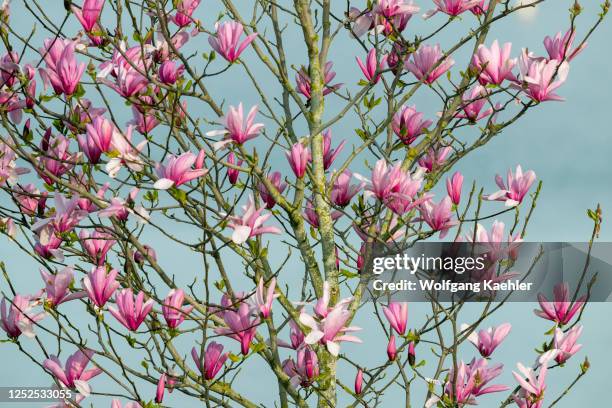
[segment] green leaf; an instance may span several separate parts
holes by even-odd
[[[177,189],[173,189],[174,191],[175,198],[182,204],[186,204],[185,203],[187,199],[187,195],[185,191]]]
[[[225,287],[225,282],[221,280],[220,281],[216,281],[214,284],[216,288],[220,291],[223,291]]]
[[[359,274],[345,269],[341,269],[340,272],[340,274],[348,278],[354,278],[359,276]]]
[[[587,357],[585,357],[585,359],[583,363],[582,362],[580,366],[582,373],[586,373],[589,369],[590,367],[590,363]]]
[[[316,240],[317,238],[318,240],[316,229],[314,227],[310,226],[310,234],[312,238]]]
[[[255,353],[259,353],[260,351],[264,350],[266,346],[265,343],[259,342],[261,343],[251,343],[251,347],[250,345],[251,350]]]
[[[127,341],[129,345],[133,348],[134,348],[136,343],[136,339],[135,339],[130,335],[129,334],[126,338]]]

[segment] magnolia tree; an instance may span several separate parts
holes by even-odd
[[[157,1],[86,0],[80,4],[64,1],[64,10],[48,10],[52,5],[36,0],[2,6],[0,35],[4,49],[1,59],[0,227],[9,240],[2,244],[33,259],[41,271],[3,269],[1,327],[6,334],[4,347],[28,356],[33,368],[45,371],[58,389],[75,391],[54,406],[153,407],[171,403],[178,392],[195,405],[259,407],[242,385],[254,379],[241,373],[256,364],[258,381],[275,390],[266,403],[281,406],[378,406],[395,387],[406,406],[461,407],[478,403],[482,395],[495,393],[500,407],[536,408],[555,405],[588,369],[588,362],[579,363],[578,377],[559,396],[546,393],[547,380],[581,348],[579,320],[586,300],[561,283],[552,297],[541,296],[538,311],[548,338],[544,345],[526,344],[523,362],[509,361],[515,381],[499,383],[503,367],[493,353],[511,330],[510,323],[487,328],[486,319],[504,304],[487,303],[478,314],[461,314],[463,303],[433,303],[427,315],[408,318],[408,305],[399,301],[364,307],[366,269],[374,244],[443,239],[484,243],[493,249],[522,240],[540,189],[534,172],[517,165],[506,176],[483,175],[482,186],[451,170],[465,155],[482,146],[539,105],[562,101],[562,86],[590,36],[605,17],[611,3],[603,1],[598,12],[585,16],[579,2],[571,4],[567,21],[558,21],[560,33],[519,46],[488,36],[494,24],[543,2],[464,0],[385,0],[331,4],[331,0],[280,2],[257,0],[247,5],[221,0],[216,23],[199,0]],[[350,322],[367,312],[376,345],[346,346],[346,342],[361,343],[367,333]],[[226,81],[239,81],[245,99],[229,99],[210,90]],[[340,40],[355,45],[355,59],[334,61],[333,44]],[[355,77],[336,78],[334,63],[354,66]],[[437,102],[435,111],[414,104],[417,92]],[[599,209],[590,212],[596,237],[602,217]],[[364,366],[363,351],[376,356],[376,365]],[[513,224],[488,223],[505,212]],[[455,43],[439,45],[439,37],[449,32]],[[32,29],[20,26],[28,14],[37,25]],[[343,126],[355,131],[341,136],[334,128]],[[172,248],[170,259],[161,258],[161,248]],[[186,266],[195,253],[201,267]],[[17,276],[27,276],[27,288],[16,283]],[[134,117],[126,123],[125,105]],[[499,264],[511,253],[498,254]]]

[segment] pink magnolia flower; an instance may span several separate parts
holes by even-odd
[[[473,7],[470,10],[474,15],[479,16],[484,15],[488,11],[489,5],[489,0],[479,0],[479,2]]]
[[[373,12],[377,15],[385,18],[386,19],[391,19],[400,16],[404,16],[406,15],[411,16],[419,11],[419,7],[414,5],[412,1],[402,0],[377,0],[373,8]]]
[[[408,302],[392,302],[387,306],[383,306],[383,312],[390,324],[393,329],[400,335],[404,335],[406,330],[407,325],[408,313]]]
[[[95,367],[88,370],[85,369],[94,354],[93,350],[85,349],[77,351],[67,359],[63,369],[61,363],[57,356],[53,356],[43,361],[43,366],[64,386],[71,389],[75,389],[81,394],[88,396],[91,391],[88,381],[103,372],[100,367]]]
[[[500,48],[498,41],[496,39],[488,49],[483,43],[478,48],[472,59],[471,64],[473,68],[479,75],[478,81],[483,85],[491,84],[499,85],[505,80],[514,81],[518,80],[512,72],[517,63],[517,59],[510,58],[512,43],[506,43]]]
[[[69,289],[74,277],[74,272],[72,268],[67,267],[54,274],[52,274],[40,269],[40,273],[45,285],[45,290],[47,302],[53,306],[57,306],[62,303],[86,296],[86,292],[77,292],[71,293]]]
[[[140,251],[135,251],[133,257],[135,262],[141,265],[146,261],[149,259],[156,263],[157,259],[156,253],[154,249],[148,245],[143,245],[144,253]]]
[[[146,110],[142,113],[136,106],[132,106],[133,118],[126,124],[130,125],[135,126],[138,131],[142,134],[146,134],[151,132],[159,123],[159,122],[152,110]]]
[[[485,227],[477,223],[475,235],[473,231],[465,235],[466,242],[472,242],[475,237],[475,242],[478,243],[477,247],[480,253],[487,254],[488,259],[492,262],[502,259],[508,255],[512,256],[513,251],[517,249],[522,240],[520,237],[520,233],[518,233],[513,236],[509,235],[506,241],[504,234],[505,224],[501,221],[495,220],[492,225],[490,235]]]
[[[308,99],[312,98],[311,97],[311,79],[305,67],[301,67],[301,68],[296,75],[296,80],[298,91]],[[333,64],[330,60],[325,65],[323,74],[324,76],[324,83],[323,96],[327,95],[333,92],[342,87],[341,83],[337,84],[329,85],[336,75],[336,73],[332,70]]]
[[[158,71],[158,76],[160,81],[165,84],[169,85],[173,85],[183,74],[185,67],[182,65],[177,66],[175,62],[170,60],[167,60],[162,63]]]
[[[489,382],[500,375],[503,369],[503,365],[499,364],[489,368],[486,358],[477,360],[473,359],[468,365],[462,361],[458,366],[455,375],[455,371],[451,366],[444,389],[445,396],[454,401],[461,407],[469,405],[477,405],[476,397],[486,394],[505,391],[510,388],[500,384],[488,385]],[[427,401],[425,405],[427,408],[432,407],[440,400],[436,395]]]
[[[414,341],[412,341],[409,343],[408,352],[408,360],[410,365],[413,366],[416,364],[416,358],[415,345]]]
[[[353,173],[347,169],[337,177],[332,188],[331,195],[331,201],[336,205],[342,207],[346,207],[354,196],[367,184],[363,181],[358,184],[351,184]]]
[[[86,191],[91,189],[90,183],[85,177],[84,173],[75,173],[70,175],[70,183],[81,188]],[[93,213],[99,209],[97,205],[93,200],[88,197],[80,197],[78,201],[78,207],[88,213]],[[106,193],[110,187],[110,183],[105,182],[98,190],[95,194],[96,198],[103,200]]]
[[[345,341],[361,343],[360,339],[352,335],[347,334],[361,329],[357,327],[346,327],[345,325],[350,317],[350,313],[347,308],[349,300],[345,300],[340,302],[329,311],[324,318],[317,320],[312,316],[302,311],[299,318],[301,323],[311,330],[305,338],[304,343],[311,345],[317,343],[323,344],[332,355],[337,356],[340,349],[340,342]]]
[[[538,300],[541,310],[534,310],[534,313],[538,316],[548,320],[554,321],[560,325],[564,325],[568,324],[577,312],[581,309],[584,304],[585,297],[584,296],[572,303],[569,291],[569,285],[565,282],[556,285],[553,290],[554,298],[552,302],[547,300],[546,296],[541,293],[538,294]]]
[[[34,312],[33,310],[40,302],[33,301],[31,296],[16,294],[8,306],[5,298],[3,298],[0,304],[0,326],[7,334],[11,338],[16,339],[22,334],[29,338],[35,337],[34,328],[35,323],[41,320],[46,316],[46,312]]]
[[[169,327],[175,329],[182,323],[187,315],[193,310],[193,306],[182,307],[185,300],[184,290],[180,289],[172,289],[167,296],[162,306],[162,312],[168,326]]]
[[[266,209],[272,209],[276,203],[272,195],[264,184],[260,182],[258,186],[258,190],[261,198],[266,204]],[[277,171],[274,172],[269,174],[267,177],[270,182],[281,195],[286,188],[287,184],[282,181],[282,174]]]
[[[408,1],[403,0],[399,1],[393,0],[389,1],[383,0],[376,5],[374,9],[379,11],[382,9],[379,6],[385,3],[388,4],[400,4],[400,8],[397,13],[391,16],[386,16],[387,12],[386,10],[375,13],[375,32],[383,34],[388,37],[401,32],[405,29],[412,16],[417,13],[420,9],[419,7],[413,4],[412,0]]]
[[[41,149],[45,154],[38,157],[38,163],[45,171],[39,171],[40,176],[48,185],[52,185],[56,182],[46,173],[46,171],[57,178],[59,178],[73,168],[74,164],[78,163],[79,153],[73,154],[69,151],[71,141],[62,135],[52,138],[49,129],[43,138],[41,145]]]
[[[297,351],[297,357],[296,361],[290,358],[285,360],[282,364],[283,371],[290,377],[290,383],[294,388],[300,385],[303,387],[309,387],[319,374],[319,367],[317,355],[309,346],[305,346]]]
[[[259,317],[255,316],[253,318],[251,309],[246,302],[241,302],[236,310],[226,310],[222,312],[223,319],[227,326],[228,327],[223,327],[215,328],[215,334],[224,335],[240,342],[241,346],[241,353],[246,356],[249,352],[250,345],[256,333],[257,327],[260,323]]]
[[[40,55],[44,56],[46,68],[39,68],[40,75],[43,79],[45,89],[50,83],[54,91],[59,94],[62,93],[62,85],[57,75],[55,76],[57,65],[65,48],[74,42],[66,37],[65,39],[59,38],[47,38],[43,41],[43,45],[39,51]],[[49,77],[48,73],[54,74]]]
[[[531,170],[523,173],[522,167],[518,165],[514,174],[510,168],[507,173],[507,185],[500,175],[496,175],[495,182],[501,190],[484,197],[484,198],[488,200],[505,201],[505,205],[508,207],[514,207],[520,204],[523,200],[536,178],[536,174]]]
[[[396,344],[395,335],[391,334],[388,344],[387,349],[387,354],[389,361],[395,361],[395,360],[397,356],[397,349]]]
[[[317,214],[314,206],[311,200],[307,200],[304,212],[304,216],[306,221],[314,228],[319,228],[319,218]],[[332,211],[330,215],[331,215],[332,221],[339,219],[343,214],[339,211]]]
[[[35,75],[36,71],[30,64],[26,64],[24,67],[25,74],[28,82],[25,88],[25,107],[31,109],[35,107],[36,101],[36,90],[37,82],[35,79]],[[11,112],[11,109],[9,109],[9,118],[15,123],[20,123],[21,110],[20,109],[23,105],[24,102],[20,101],[13,105],[13,109],[17,110],[15,112]],[[29,123],[29,118],[26,122],[27,126]]]
[[[311,153],[309,148],[304,146],[301,142],[297,142],[292,146],[290,151],[285,152],[287,159],[294,173],[298,178],[302,178],[305,174],[308,163],[311,162],[312,158]]]
[[[516,404],[521,408],[541,408],[543,404],[544,394],[546,389],[547,364],[546,360],[540,369],[539,375],[537,375],[532,368],[528,368],[519,362],[517,365],[520,374],[513,371],[513,376],[519,384],[521,388],[518,394],[513,395],[513,398]],[[552,354],[547,352],[549,356],[555,355],[556,351]]]
[[[321,318],[325,318],[331,310],[329,304],[331,297],[330,290],[330,286],[328,281],[324,281],[323,290],[322,296],[318,299],[313,308],[314,313]]]
[[[103,116],[96,116],[91,124],[86,124],[86,135],[81,134],[77,136],[79,146],[81,150],[88,158],[91,164],[98,164],[102,153],[110,151],[113,134],[115,132],[115,128],[113,124]]]
[[[117,67],[117,75],[114,82],[106,81],[108,80],[103,81],[119,94],[125,98],[129,98],[138,94],[145,90],[149,82],[147,78],[131,65],[125,66],[121,65]]]
[[[357,270],[361,272],[363,267],[365,263],[365,256],[367,247],[365,242],[363,242],[360,247],[360,248],[359,252],[357,256],[356,264]]]
[[[102,308],[111,297],[115,291],[120,285],[116,280],[118,273],[117,269],[111,269],[108,273],[106,267],[103,266],[94,267],[81,282],[88,296],[97,307]]]
[[[26,215],[33,216],[37,215],[42,216],[45,211],[48,194],[45,190],[42,194],[39,189],[37,189],[35,185],[30,183],[25,185],[16,185],[13,191],[21,212]]]
[[[300,349],[304,342],[304,334],[297,323],[291,319],[289,323],[290,327],[290,348],[296,350]]]
[[[472,393],[474,386],[475,380],[473,376],[469,375],[469,367],[462,361],[459,365],[457,371],[451,369],[453,373],[452,377],[449,373],[449,381],[446,382],[444,390],[446,395],[448,395],[452,401],[456,401],[459,406],[472,405],[476,405],[476,401]]]
[[[129,330],[136,331],[153,307],[153,299],[148,299],[145,303],[144,299],[145,295],[141,290],[135,298],[131,288],[121,290],[118,294],[115,295],[116,307],[112,306],[109,306],[109,312],[124,326]]]
[[[378,60],[376,49],[372,48],[368,53],[366,58],[365,65],[359,57],[355,57],[358,65],[365,77],[369,82],[378,83],[380,79],[381,75],[381,71],[385,69],[387,65],[386,61],[388,56],[384,55]]]
[[[2,81],[0,84],[0,88],[5,86],[9,88],[13,87],[17,79],[20,70],[19,61],[20,59],[18,53],[14,51],[6,52],[0,59],[0,78]]]
[[[227,172],[229,181],[233,186],[237,183],[240,173],[240,171],[236,169],[228,167]],[[230,152],[228,156],[227,162],[232,165],[241,166],[244,162],[241,160],[236,161],[236,160],[235,156],[233,152]]]
[[[432,46],[423,44],[411,55],[411,59],[406,60],[405,64],[405,68],[414,74],[417,79],[427,84],[431,84],[434,82],[454,65],[454,60],[449,57],[444,57],[439,44]]]
[[[111,408],[142,408],[142,407],[139,403],[135,402],[129,402],[122,406],[121,402],[117,399],[113,399],[112,403],[111,404]]]
[[[17,233],[15,223],[13,219],[8,217],[3,217],[1,218],[0,219],[0,231],[3,231],[9,238],[13,238],[14,239]]]
[[[355,379],[354,388],[355,394],[359,395],[360,394],[362,393],[363,387],[363,371],[360,369],[358,369]]]
[[[125,134],[118,131],[113,133],[111,145],[113,150],[116,151],[118,157],[114,157],[107,162],[106,170],[111,178],[114,178],[122,167],[126,166],[131,170],[135,172],[141,172],[145,166],[141,157],[140,158],[140,153],[147,143],[146,139],[134,146],[132,143],[132,138],[133,126],[129,125]]]
[[[435,231],[439,231],[441,240],[448,233],[449,229],[458,224],[458,221],[452,219],[452,203],[450,197],[446,196],[437,204],[428,201],[421,203],[419,207],[422,219]]]
[[[391,125],[394,132],[404,144],[408,145],[414,142],[416,138],[426,132],[428,127],[433,123],[431,120],[423,120],[423,113],[416,111],[416,107],[414,105],[410,106],[404,105],[394,114]]]
[[[472,389],[472,394],[476,397],[486,394],[506,391],[510,389],[508,386],[497,384],[487,386],[487,384],[502,373],[503,369],[503,364],[497,364],[489,368],[487,359],[482,358],[477,360],[473,359],[469,365],[469,375],[475,379],[473,388]]]
[[[178,26],[182,28],[190,25],[193,20],[192,15],[195,10],[200,4],[200,0],[180,0],[177,5],[177,9],[176,14],[172,17],[172,21]]]
[[[248,200],[248,203],[242,207],[243,213],[240,217],[233,216],[229,216],[230,223],[229,221],[228,227],[233,229],[232,240],[235,244],[241,244],[250,238],[267,233],[280,234],[281,232],[277,227],[269,226],[263,226],[263,223],[272,215],[271,213],[261,214],[264,210],[264,208],[256,208],[253,196],[251,195]]]
[[[191,355],[197,367],[206,380],[212,380],[223,367],[229,353],[223,353],[223,346],[220,344],[213,341],[209,343],[203,356],[201,358],[195,347],[192,348]]]
[[[560,364],[564,364],[567,360],[579,351],[582,347],[582,344],[575,344],[582,332],[583,326],[579,325],[574,327],[565,333],[559,328],[555,328],[554,341],[554,349],[558,350],[555,360]]]
[[[477,85],[471,89],[465,92],[462,96],[462,104],[457,111],[454,118],[467,119],[471,122],[476,122],[492,114],[495,110],[500,108],[500,104],[496,104],[495,109],[491,107],[483,110],[484,107],[491,104],[489,97],[489,91],[481,85]]]
[[[91,32],[96,25],[101,12],[104,5],[104,0],[84,0],[82,8],[75,7],[73,4],[72,9],[74,14],[77,18],[83,27],[86,32]]]
[[[103,231],[96,230],[90,235],[88,231],[83,228],[79,234],[80,243],[83,249],[88,255],[90,258],[96,265],[100,266],[104,265],[107,254],[116,242],[111,234]]]
[[[148,84],[148,79],[140,73],[147,70],[150,63],[149,55],[145,54],[143,59],[142,49],[139,45],[128,48],[125,42],[121,42],[118,47],[113,53],[111,59],[104,62],[99,66],[98,79],[126,98],[128,98],[142,91]],[[106,79],[110,75],[112,80]]]
[[[108,206],[98,211],[97,213],[100,218],[116,217],[119,221],[126,222],[131,214],[137,215],[137,221],[141,223],[147,223],[150,217],[149,213],[146,209],[139,205],[135,205],[136,198],[139,192],[139,188],[135,187],[129,192],[127,200],[121,197],[112,197]]]
[[[12,184],[16,184],[20,175],[27,174],[30,170],[26,168],[18,167],[16,161],[16,155],[12,148],[2,140],[0,140],[0,184],[7,182]]]
[[[56,193],[54,198],[55,204],[55,213],[52,217],[44,219],[38,221],[32,226],[32,230],[37,231],[41,230],[44,226],[49,225],[59,234],[65,233],[70,231],[79,224],[81,220],[87,216],[87,212],[80,209],[78,203],[80,198],[78,195],[74,195],[71,199],[67,199],[63,194]]]
[[[428,150],[427,154],[421,157],[418,161],[419,166],[425,168],[429,172],[443,165],[446,161],[451,150],[450,145],[445,147],[437,148],[432,148]]]
[[[268,318],[270,316],[272,309],[272,304],[273,300],[281,295],[275,293],[276,283],[276,278],[272,278],[269,283],[267,290],[264,295],[264,281],[261,277],[256,290],[255,297],[255,302],[257,308],[264,318]]]
[[[212,306],[210,310],[218,316],[222,318],[224,310],[229,309],[234,310],[243,302],[247,302],[250,295],[245,292],[240,291],[234,293],[233,296],[228,293],[224,293],[221,298],[220,303],[220,307]]]
[[[249,35],[240,43],[239,42],[244,30],[243,25],[236,21],[216,23],[216,35],[208,38],[209,43],[213,49],[224,57],[227,61],[231,63],[235,62],[250,43],[254,41],[258,34],[254,33]]]
[[[341,141],[339,145],[334,149],[331,148],[331,129],[328,129],[322,132],[323,138],[323,154],[324,168],[325,170],[329,169],[343,148],[346,143],[346,140]]]
[[[405,177],[405,171],[404,173],[399,163],[391,167],[387,163],[385,159],[381,159],[376,162],[374,169],[372,170],[371,181],[366,186],[366,190],[370,191],[378,200],[385,202],[391,195],[395,191],[397,191],[401,179]]]
[[[461,191],[464,178],[462,174],[458,171],[453,174],[451,178],[447,179],[446,184],[447,192],[449,197],[450,197],[453,204],[457,205],[460,203],[461,195]]]
[[[256,137],[265,126],[261,123],[253,123],[258,110],[257,104],[250,109],[245,122],[244,117],[244,112],[242,103],[239,103],[238,107],[230,106],[229,110],[226,114],[224,119],[225,123],[225,130],[212,131],[207,133],[208,136],[225,135],[225,140],[215,143],[215,149],[221,148],[233,141],[237,144],[242,145],[247,141]]]
[[[72,401],[77,402],[75,403],[79,404],[86,398],[84,395],[80,394],[75,394],[72,398],[68,399],[59,400],[59,401],[47,407],[48,408],[74,408],[75,405],[74,405]],[[52,389],[56,389],[58,388],[54,385],[53,384]],[[112,407],[114,408],[115,406],[113,403]],[[118,408],[121,408],[120,404]],[[139,405],[137,408],[141,408]]]
[[[569,63],[566,61],[561,62],[555,59],[549,60],[535,57],[530,53],[524,49],[519,60],[519,66],[522,85],[515,86],[523,90],[528,97],[537,102],[552,101],[563,101],[564,99],[555,93],[555,90],[561,86],[566,81],[569,71]]]
[[[164,396],[167,377],[166,373],[164,373],[160,376],[156,389],[155,402],[160,405],[163,401]]]
[[[75,92],[86,66],[84,62],[78,63],[75,56],[74,52],[77,45],[77,42],[66,39],[65,40],[57,39],[48,39],[44,41],[45,46],[40,55],[45,55],[46,68],[41,68],[40,73],[45,84],[51,84],[55,92],[64,94],[69,97]]]
[[[353,23],[352,26],[351,31],[354,37],[358,38],[362,36],[371,30],[373,30],[376,26],[375,22],[376,18],[375,14],[368,9],[362,11],[355,7],[350,7],[348,14],[348,16]]]
[[[0,91],[0,106],[4,111],[8,112],[9,118],[14,124],[19,124],[22,119],[22,110],[32,104],[32,99],[29,95],[26,100],[20,98],[16,95],[14,91],[7,92],[3,91]]]
[[[167,160],[165,165],[160,163],[156,165],[155,170],[159,178],[154,184],[154,188],[164,190],[174,186],[177,187],[190,181],[204,176],[208,171],[203,165],[205,153],[202,149],[197,156],[191,152],[186,152],[178,156],[170,155]],[[192,170],[192,165],[195,168]]]
[[[572,29],[570,29],[563,35],[559,31],[554,37],[546,36],[544,40],[544,44],[550,60],[564,61],[565,60],[570,61],[580,53],[585,48],[587,44],[585,43],[575,49],[572,49],[572,45],[574,41],[576,32]]]
[[[479,4],[480,0],[433,0],[433,1],[437,7],[436,9],[428,11],[424,17],[428,18],[432,16],[438,12],[444,13],[450,16],[457,16],[475,7]]]
[[[481,330],[477,333],[473,332],[468,336],[468,340],[475,345],[482,357],[489,357],[505,338],[509,333],[511,329],[511,324],[505,323],[497,327],[491,327]]]
[[[422,186],[424,170],[420,168],[412,174],[406,171],[401,173],[401,177],[389,196],[385,202],[385,205],[395,213],[400,216],[410,211],[420,204],[430,200],[432,196],[431,194],[424,194],[419,197],[417,195]]]
[[[387,240],[387,242],[392,243],[397,241],[405,235],[406,229],[398,226],[398,221],[399,217],[394,213],[388,225],[388,230],[393,232],[391,236]],[[354,224],[354,229],[357,234],[362,241],[367,241],[371,237],[368,231],[372,225],[370,219],[366,216],[359,225]],[[379,221],[379,224],[373,226],[374,230],[374,236],[379,236],[382,230],[381,226],[384,226],[385,221]]]
[[[34,247],[34,251],[40,256],[46,259],[50,259],[54,258],[61,261],[64,258],[62,250],[60,248],[62,241],[56,234],[51,225],[45,225],[37,232],[37,241]]]
[[[391,49],[387,55],[387,64],[393,73],[396,75],[402,70],[407,59],[409,55],[408,50],[405,44],[395,41],[392,46]]]
[[[195,28],[190,34],[185,30],[179,30],[167,41],[162,35],[158,36],[151,48],[147,47],[147,51],[149,51],[152,58],[155,62],[160,63],[169,59],[173,59],[175,57],[174,53],[174,49],[179,50],[189,41],[192,35],[195,37],[198,33]]]

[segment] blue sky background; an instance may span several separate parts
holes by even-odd
[[[602,203],[604,218],[600,239],[612,242],[612,226],[605,218],[612,205],[611,134],[609,123],[612,110],[609,97],[612,87],[611,45],[612,25],[607,20],[590,40],[587,49],[572,62],[568,81],[558,90],[567,102],[542,104],[483,148],[475,152],[456,167],[464,173],[467,182],[475,179],[490,192],[495,190],[493,176],[519,164],[525,169],[533,169],[545,183],[526,238],[533,241],[579,241],[588,239],[593,225],[586,216],[586,209]],[[612,361],[608,348],[612,342],[612,327],[608,324],[612,304],[590,304],[584,316],[583,350],[568,363],[569,368],[551,373],[547,398],[548,403],[573,379],[584,356],[589,355],[592,365],[591,371],[558,407],[599,406],[608,399],[609,367]],[[570,26],[567,10],[574,0],[548,1],[531,13],[510,17],[494,27],[486,44],[496,38],[514,43],[513,54],[518,55],[521,46],[525,46],[537,53],[544,53],[542,39]],[[513,384],[510,371],[518,360],[528,364],[535,358],[534,347],[541,343],[550,325],[533,315],[534,304],[510,304],[495,315],[486,325],[510,321],[514,327],[510,336],[495,354],[495,360],[507,365],[501,382]],[[1,344],[0,349],[0,386],[49,385],[49,377],[31,364],[12,344]],[[354,323],[365,328],[360,335],[364,345],[343,345],[343,351],[359,357],[359,363],[366,366],[380,364],[386,357],[379,330],[373,326],[367,305]],[[338,79],[354,89],[360,74],[354,60],[355,55],[363,56],[343,32],[330,51]],[[36,264],[15,251],[15,247],[0,240],[0,260],[4,261],[20,290],[31,291],[32,281],[40,282]],[[239,378],[239,388],[249,397],[269,407],[276,387],[269,376],[259,376],[264,367],[261,362],[251,361]],[[258,102],[256,95],[243,90],[251,84],[236,66],[233,73],[227,73],[224,80],[211,80],[209,86],[212,94],[234,105],[241,101],[248,105]],[[177,264],[176,247],[164,244],[154,235],[149,243],[156,248],[161,265],[175,268],[178,276],[186,283],[201,269],[198,257],[182,256]],[[432,119],[440,108],[426,88],[415,97],[418,109]],[[287,36],[286,42],[292,62],[298,66],[306,60],[300,36]],[[438,41],[448,45],[463,33],[472,20],[466,15],[465,21],[453,24],[442,33]],[[578,21],[578,36],[582,35],[598,11],[597,1],[584,1],[585,11]],[[12,5],[13,27],[31,27],[32,21],[19,1]],[[211,6],[204,0],[195,15],[209,28],[215,22],[217,5]],[[351,121],[343,121],[333,128],[334,140],[348,139],[352,144],[356,138]],[[413,303],[410,307],[410,327],[420,326],[428,306]],[[261,79],[262,86],[272,93],[277,87],[261,65],[254,64],[253,70]],[[171,406],[193,407],[202,405],[198,402],[186,402],[177,392],[165,401]],[[189,45],[200,52],[210,51],[205,34],[192,39]],[[76,323],[83,315],[80,304],[62,304],[63,311],[71,313]],[[341,366],[340,380],[352,385],[354,373],[352,368]],[[408,29],[418,31],[430,24],[415,16]],[[481,407],[494,407],[499,405],[497,396],[481,398]],[[101,376],[91,381],[95,390],[103,391],[109,383]],[[397,390],[385,396],[385,406],[392,406],[401,393]],[[274,165],[286,171],[286,162],[280,153],[274,156]],[[287,265],[287,273],[301,274],[303,268],[295,262]],[[342,106],[331,96],[327,101],[330,113]],[[467,344],[463,350],[466,361],[474,357],[474,350]],[[469,56],[459,53],[455,58],[460,66],[464,66]],[[431,1],[419,0],[422,12],[431,7]],[[127,360],[139,361],[124,345]],[[470,305],[464,314],[468,320],[472,308],[476,311],[477,305]],[[438,14],[431,20],[440,25],[444,18]],[[192,346],[186,339],[183,349],[186,355]],[[71,23],[65,31],[75,33],[77,26]],[[105,400],[94,405],[103,407],[111,405]],[[51,11],[61,18],[61,7]],[[236,353],[236,343],[225,343]],[[249,49],[246,57],[254,57]],[[179,229],[177,233],[190,234]],[[125,120],[131,119],[127,111]],[[492,204],[489,209],[500,208]]]

